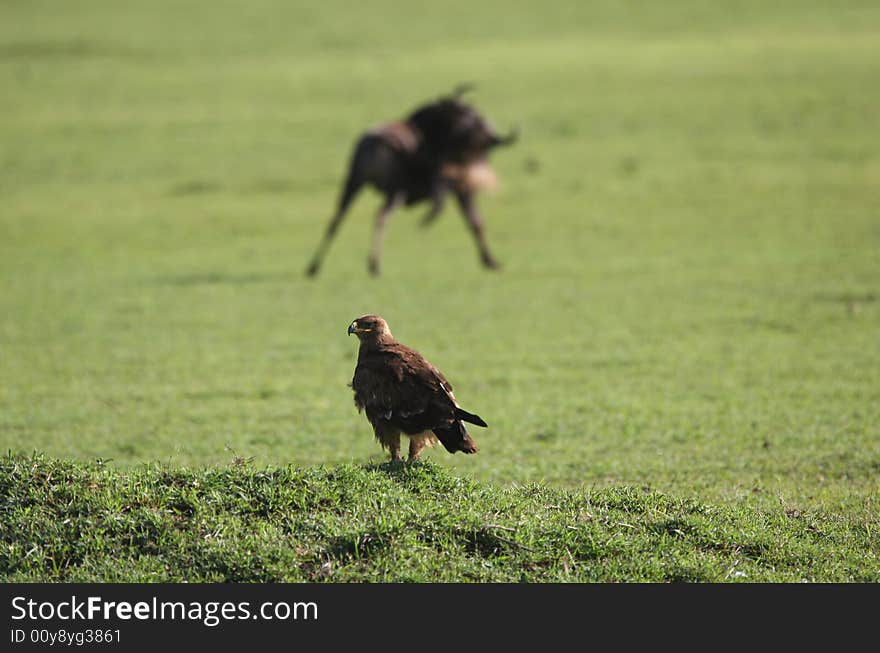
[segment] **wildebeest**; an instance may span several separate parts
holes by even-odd
[[[493,147],[514,143],[518,134],[515,130],[504,136],[499,135],[487,120],[460,98],[469,87],[461,86],[452,93],[417,108],[405,120],[383,124],[364,133],[357,141],[337,209],[307,269],[309,277],[317,274],[331,242],[353,199],[364,184],[371,184],[385,196],[377,215],[367,268],[374,275],[379,274],[382,243],[385,227],[390,216],[397,207],[428,201],[432,204],[422,221],[423,226],[430,225],[442,210],[446,196],[452,192],[476,239],[482,263],[490,269],[498,265],[487,244],[482,221],[476,206],[475,195],[479,189],[493,186],[497,180],[488,162],[488,156]]]

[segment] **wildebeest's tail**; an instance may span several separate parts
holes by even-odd
[[[464,95],[474,90],[476,86],[470,82],[464,82],[459,84],[455,87],[450,95],[454,100],[458,100]]]
[[[449,453],[455,453],[458,451],[469,454],[477,453],[478,449],[477,445],[468,433],[463,423],[457,420],[450,427],[434,429],[433,432]]]
[[[456,406],[455,413],[456,417],[459,419],[472,424],[483,427],[488,427],[488,425],[480,416],[468,412]]]

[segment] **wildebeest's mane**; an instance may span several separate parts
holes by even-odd
[[[421,107],[406,118],[406,123],[414,128],[420,136],[420,146],[426,158],[454,161],[462,161],[467,159],[470,153],[488,144],[487,142],[474,142],[475,138],[483,140],[490,133],[482,118],[475,108],[455,98],[443,98]]]

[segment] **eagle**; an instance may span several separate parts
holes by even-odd
[[[478,448],[466,429],[464,422],[484,427],[489,426],[482,418],[461,408],[454,397],[451,385],[440,371],[415,350],[395,340],[386,321],[378,315],[364,315],[351,322],[347,334],[356,334],[360,341],[358,359],[351,385],[358,410],[365,413],[374,430],[375,436],[384,449],[389,450],[392,462],[400,460],[400,433],[409,437],[408,461],[417,460],[423,449],[440,441],[449,453],[461,451],[467,454],[477,453]]]

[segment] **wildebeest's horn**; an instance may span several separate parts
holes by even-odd
[[[474,84],[468,82],[458,84],[452,92],[451,97],[456,100],[460,99],[463,95],[475,89]]]
[[[518,139],[520,134],[520,130],[518,126],[510,130],[510,132],[505,136],[494,136],[493,139],[495,145],[510,145],[515,143]]]

